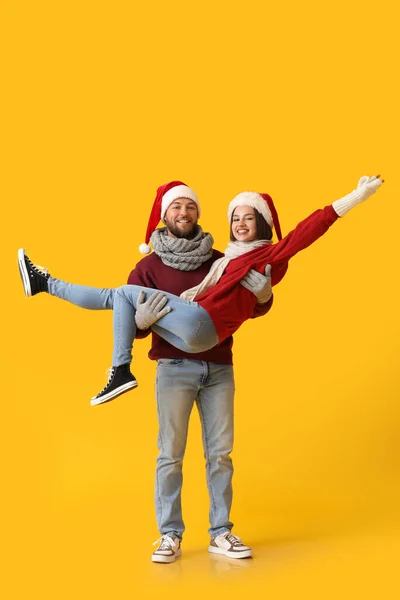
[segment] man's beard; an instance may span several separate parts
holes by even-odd
[[[182,231],[171,222],[170,221],[165,219],[165,224],[168,230],[177,238],[182,239],[186,239],[190,240],[194,238],[197,234],[199,230],[199,226],[197,224],[193,225],[192,229],[186,232]]]

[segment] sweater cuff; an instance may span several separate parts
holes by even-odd
[[[272,289],[269,293],[261,298],[257,298],[257,304],[261,305],[267,303],[270,299],[272,295]]]
[[[139,339],[143,339],[147,337],[152,331],[152,329],[150,328],[143,330],[136,328],[136,331],[135,338]]]
[[[339,217],[341,217],[358,204],[363,201],[363,197],[359,190],[353,190],[351,193],[340,199],[333,202],[332,205],[335,211]]]
[[[273,294],[272,294],[269,300],[263,304],[261,304],[257,302],[254,307],[252,316],[250,318],[252,319],[257,318],[261,316],[264,316],[269,311],[272,306],[274,297]]]

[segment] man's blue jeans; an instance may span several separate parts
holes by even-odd
[[[232,483],[233,467],[230,455],[233,444],[233,429],[234,379],[232,366],[187,359],[159,359],[157,369],[156,392],[159,426],[155,497],[157,522],[160,533],[174,535],[181,539],[185,528],[182,516],[181,498],[182,478],[182,465],[187,439],[189,419],[194,403],[197,405],[201,422],[207,481],[210,500],[209,520],[211,525],[209,531],[212,537],[231,530],[233,524],[229,519],[232,500]]]

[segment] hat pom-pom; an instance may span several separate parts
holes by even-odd
[[[140,253],[145,254],[145,255],[150,253],[151,251],[151,249],[149,245],[145,243],[142,243],[139,247],[139,249]]]

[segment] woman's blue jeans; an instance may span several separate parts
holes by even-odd
[[[127,285],[114,289],[96,288],[67,283],[61,280],[50,277],[48,281],[48,290],[50,294],[83,308],[94,310],[103,310],[112,309],[114,313],[114,344],[112,366],[117,366],[132,362],[132,347],[136,333],[135,315],[138,297],[141,291],[145,291],[146,299],[157,290],[134,285]],[[211,318],[205,309],[195,302],[185,300],[167,292],[163,292],[168,299],[168,305],[172,310],[151,326],[152,330],[172,345],[182,351],[189,353],[196,353],[205,351],[218,344],[219,339]]]

